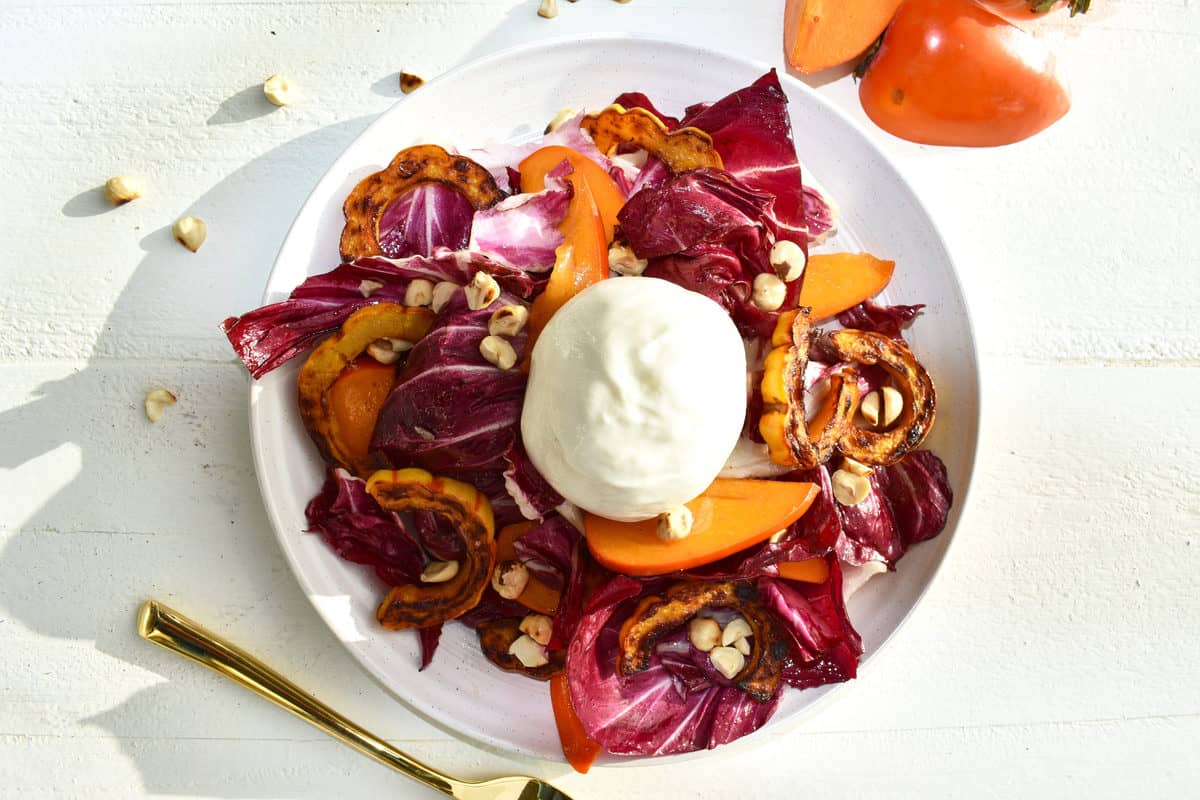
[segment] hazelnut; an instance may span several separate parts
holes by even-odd
[[[637,257],[632,249],[626,245],[614,242],[609,249],[609,266],[611,270],[622,276],[641,276],[648,265],[648,261]]]
[[[139,178],[127,176],[115,176],[107,180],[104,186],[105,197],[114,206],[122,205],[142,196],[144,189],[144,182]]]
[[[719,645],[721,634],[720,624],[713,619],[706,617],[695,617],[690,621],[688,630],[689,640],[693,647],[702,652],[709,652],[715,647]]]
[[[400,354],[412,349],[413,343],[404,339],[384,337],[376,340],[369,344],[366,349],[367,354],[381,364],[388,365],[396,363],[399,359]]]
[[[448,281],[442,281],[437,283],[434,287],[431,300],[431,309],[436,313],[440,313],[449,302],[453,295],[460,287],[455,283]]]
[[[734,618],[730,622],[726,624],[722,632],[721,644],[727,646],[741,639],[753,636],[753,630],[745,618],[739,616]]]
[[[555,18],[558,14],[557,4],[556,0],[542,0],[538,10],[538,16],[548,19]]]
[[[458,561],[433,561],[425,567],[420,576],[421,583],[441,583],[449,581],[457,575],[460,567]]]
[[[507,560],[499,564],[493,572],[491,582],[493,589],[502,597],[506,599],[515,599],[521,595],[528,584],[529,578],[528,570],[522,562],[514,560]]]
[[[544,129],[544,135],[554,132],[564,123],[574,118],[579,112],[575,109],[567,107],[560,110],[551,120]]]
[[[294,99],[294,94],[290,83],[287,78],[279,74],[273,74],[263,82],[263,90],[265,98],[274,105],[282,107],[290,104]]]
[[[401,91],[405,94],[409,94],[413,92],[424,84],[424,79],[413,73],[405,71],[401,71],[399,75],[399,84]]]
[[[505,339],[495,335],[488,335],[482,339],[479,348],[481,355],[489,362],[502,370],[508,370],[514,368],[517,358],[516,353],[512,345]]]
[[[359,291],[364,298],[368,298],[377,291],[384,287],[384,283],[375,280],[367,279],[360,280]]]
[[[764,311],[776,311],[782,306],[786,298],[787,290],[786,284],[776,275],[769,273],[761,273],[756,276],[753,282],[752,301],[758,308]]]
[[[529,316],[529,312],[524,306],[516,305],[505,305],[495,310],[489,320],[488,330],[490,335],[497,336],[506,336],[510,337],[518,335],[525,326]]]
[[[717,671],[726,678],[732,680],[745,667],[745,656],[734,647],[721,646],[712,648],[709,654],[710,661]]]
[[[145,395],[144,402],[144,407],[147,418],[152,422],[157,422],[161,417],[166,406],[174,405],[177,401],[177,396],[169,390],[163,388],[159,388],[150,391]]]
[[[172,234],[179,243],[194,253],[199,249],[206,239],[207,232],[206,223],[202,220],[193,216],[185,216],[178,219],[172,226]]]
[[[843,469],[838,469],[831,476],[832,491],[837,502],[844,506],[854,506],[864,501],[870,492],[871,486],[868,478]]]
[[[546,654],[546,648],[537,642],[530,636],[526,634],[519,637],[509,646],[508,653],[516,657],[525,668],[535,668],[546,665],[549,661]]]
[[[842,469],[858,475],[866,477],[871,475],[873,471],[872,467],[849,457],[843,457],[842,464]]]
[[[772,247],[769,258],[771,265],[775,268],[777,276],[785,282],[791,282],[799,278],[802,274],[807,262],[807,257],[800,246],[790,240],[779,240]]]
[[[552,636],[552,619],[548,616],[540,614],[530,614],[523,618],[519,626],[519,630],[527,635],[540,645],[544,646],[548,645]]]
[[[488,307],[500,297],[500,287],[493,277],[485,272],[479,271],[474,276],[469,284],[465,287],[465,291],[469,309],[474,311]]]
[[[434,286],[432,282],[426,279],[417,278],[412,280],[406,288],[404,300],[404,305],[411,307],[419,307],[430,306],[432,303]]]
[[[675,541],[687,537],[691,532],[694,520],[692,511],[686,506],[681,505],[659,515],[656,532],[659,538],[665,541]]]

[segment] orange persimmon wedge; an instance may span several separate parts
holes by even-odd
[[[778,564],[779,577],[792,580],[813,583],[824,583],[828,580],[830,572],[828,563],[824,557],[817,557],[800,561],[790,562],[782,562]]]
[[[351,457],[364,459],[367,455],[377,419],[384,403],[395,382],[396,369],[394,365],[386,365],[367,357],[358,361],[343,371],[328,390],[328,407],[336,421],[340,439]]]
[[[551,588],[531,574],[525,589],[515,600],[531,610],[551,616],[556,612],[560,599],[560,592]],[[534,522],[524,522],[506,526],[497,534],[496,545],[497,549],[496,554],[497,563],[517,558],[514,542],[534,527]]]
[[[595,203],[596,209],[603,220],[606,243],[611,242],[618,215],[626,200],[618,186],[601,166],[576,150],[564,146],[554,145],[539,149],[520,162],[521,188],[522,192],[535,192],[544,189],[546,175],[566,160],[571,164],[573,171],[568,179],[578,192],[580,180],[585,183]]]
[[[810,319],[815,322],[830,318],[876,295],[890,282],[896,262],[879,259],[868,253],[810,254],[805,270],[798,305],[811,307]]]
[[[558,227],[566,239],[556,250],[556,261],[544,291],[535,300],[530,310],[526,353],[531,354],[538,335],[555,312],[573,297],[589,286],[609,277],[608,246],[617,214],[624,202],[620,190],[603,169],[578,152],[562,146],[550,146],[534,152],[520,163],[521,185],[524,192],[539,191],[544,187],[546,175],[566,159],[574,169],[567,177],[575,190],[565,218]]]
[[[599,743],[589,737],[574,707],[570,697],[568,680],[565,672],[559,672],[550,678],[550,696],[556,725],[564,755],[571,766],[579,773],[587,773],[602,749]]]
[[[666,541],[657,537],[657,521],[620,522],[590,514],[585,515],[586,538],[590,550],[599,563],[612,570],[638,576],[662,574],[706,564],[761,542],[801,517],[818,494],[818,487],[811,483],[744,479],[717,479],[698,497],[686,504],[693,514],[692,532],[684,539]]]
[[[812,73],[846,63],[860,55],[877,39],[894,15],[902,0],[787,0],[784,24],[784,47],[789,63],[803,73]]]

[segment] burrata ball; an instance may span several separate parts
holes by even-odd
[[[533,351],[520,428],[527,453],[539,472],[564,498],[585,510],[614,520],[634,521],[652,518],[699,496],[718,475],[739,438],[746,412],[746,359],[742,339],[726,311],[707,297],[658,278],[622,277],[601,281],[578,294],[556,312],[539,336]]]

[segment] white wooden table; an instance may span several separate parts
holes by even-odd
[[[1074,111],[1045,134],[1017,146],[984,152],[918,148],[874,131],[939,220],[961,273],[980,337],[986,386],[981,458],[956,546],[922,606],[894,642],[840,700],[787,736],[767,736],[755,750],[672,765],[571,774],[563,765],[517,762],[476,748],[418,719],[371,681],[329,633],[299,591],[271,535],[257,490],[246,434],[246,376],[216,326],[224,316],[256,305],[272,257],[302,199],[336,155],[398,96],[397,70],[433,76],[467,59],[527,40],[597,31],[639,31],[780,62],[780,0],[581,0],[543,21],[534,0],[417,0],[405,3],[7,2],[0,6],[0,683],[0,797],[433,797],[231,684],[135,638],[134,611],[143,598],[156,595],[246,644],[336,707],[429,762],[472,777],[524,770],[552,778],[577,797],[1184,797],[1200,795],[1200,269],[1199,5],[1185,0],[1101,0],[1085,25],[1060,21],[1047,29],[1074,81]],[[119,172],[145,175],[150,190],[139,202],[111,210],[96,187]],[[207,219],[210,239],[196,256],[172,242],[168,225],[185,211]],[[279,111],[261,101],[259,85],[272,72],[288,74],[303,98]],[[181,398],[157,426],[140,409],[145,391],[161,384]],[[821,93],[861,121],[853,83],[846,77],[821,85]]]

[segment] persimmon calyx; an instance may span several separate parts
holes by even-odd
[[[847,329],[822,334],[820,345],[841,360],[869,365],[878,365],[889,375],[903,398],[903,407],[897,419],[885,431],[875,431],[853,424],[838,440],[837,447],[843,454],[864,464],[883,466],[894,464],[921,445],[931,429],[936,415],[936,391],[931,377],[904,342],[875,332]]]
[[[788,654],[788,646],[777,624],[761,601],[753,584],[745,581],[702,582],[692,581],[673,585],[660,596],[645,597],[621,627],[618,640],[617,671],[624,675],[634,674],[649,668],[655,646],[660,639],[686,624],[704,610],[735,609],[748,623],[753,633],[749,638],[750,651],[741,670],[730,679],[758,702],[765,702],[775,695],[781,681],[783,664]]]
[[[340,240],[341,259],[348,261],[361,257],[384,254],[379,242],[379,223],[388,207],[409,191],[422,184],[439,183],[461,194],[477,210],[491,207],[505,196],[487,169],[465,156],[449,153],[438,145],[418,145],[399,152],[386,168],[370,175],[359,182],[344,201],[343,210],[346,221]]]
[[[722,169],[724,164],[713,144],[711,136],[698,128],[690,127],[669,131],[664,123],[653,113],[641,108],[626,109],[618,104],[612,104],[598,113],[585,116],[580,125],[592,138],[598,149],[606,155],[612,155],[620,145],[627,145],[645,150],[662,161],[671,172],[676,173],[704,167]]]
[[[358,309],[344,321],[340,330],[326,339],[312,351],[300,371],[298,378],[299,406],[302,420],[310,436],[326,460],[340,466],[363,478],[384,464],[371,455],[357,455],[347,444],[340,427],[339,420],[330,407],[330,389],[347,368],[374,343],[382,339],[393,339],[414,343],[424,336],[432,326],[434,315],[429,308],[406,307],[395,303],[381,302]]]
[[[453,579],[441,583],[400,585],[391,589],[377,610],[377,619],[384,628],[394,630],[428,627],[457,617],[476,606],[489,581],[495,558],[494,523],[493,513],[488,499],[470,484],[434,475],[422,469],[378,470],[367,481],[366,491],[386,510],[397,512],[428,511],[441,515],[454,523],[464,543],[463,561]]]
[[[771,340],[773,347],[765,359],[763,376],[760,384],[764,408],[759,421],[759,431],[767,445],[770,457],[776,463],[801,469],[812,468],[828,460],[845,434],[851,429],[860,398],[856,371],[850,367],[832,374],[830,390],[823,406],[815,411],[810,421],[806,419],[804,378],[811,335],[809,309],[803,307],[780,315]]]

